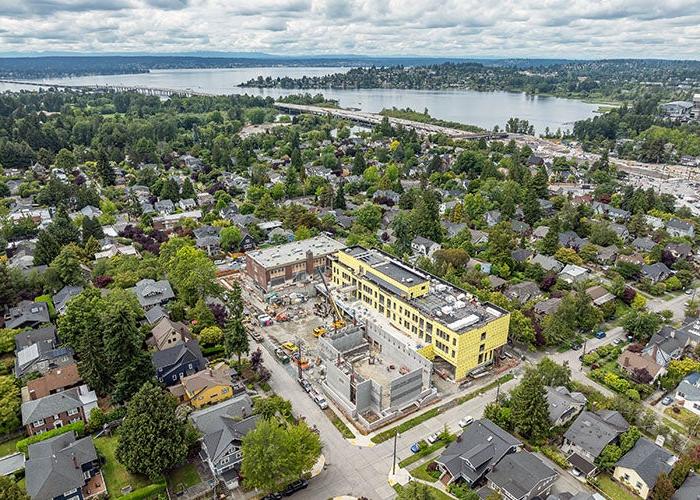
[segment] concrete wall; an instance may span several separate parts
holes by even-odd
[[[400,364],[405,366],[412,371],[420,369],[422,373],[422,385],[427,388],[430,383],[430,378],[432,371],[432,362],[421,355],[410,347],[407,346],[390,333],[386,331],[379,325],[371,321],[366,321],[366,328],[367,335],[371,340],[380,345],[382,350],[388,357],[396,359]]]
[[[326,363],[326,383],[336,394],[344,399],[346,403],[350,404],[350,397],[351,391],[350,376],[345,374],[342,370],[333,363]]]
[[[372,407],[379,413],[382,409],[382,386],[371,379],[371,388],[370,395]]]
[[[421,394],[423,386],[422,373],[422,368],[418,368],[410,372],[391,381],[390,386],[390,407],[394,408],[410,402],[414,400]]]
[[[358,413],[362,413],[372,408],[372,399],[371,395],[372,389],[372,380],[366,380],[356,385],[356,409]]]
[[[352,350],[366,343],[361,327],[355,329],[349,329],[336,336],[331,334],[325,338],[336,350],[342,353]]]

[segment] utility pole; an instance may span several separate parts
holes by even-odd
[[[397,431],[394,435],[393,450],[393,460],[392,471],[392,475],[395,475],[396,458],[397,450],[397,439],[399,434]]]

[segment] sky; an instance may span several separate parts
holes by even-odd
[[[236,52],[263,52],[279,55],[329,55],[336,54],[456,57],[553,57],[593,59],[626,57],[645,58],[700,59],[700,0],[322,0],[0,0],[0,54],[55,52],[99,53],[161,53],[209,51]]]

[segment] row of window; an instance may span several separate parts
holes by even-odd
[[[45,419],[40,419],[32,423],[33,428],[34,427],[39,427],[45,425]],[[78,408],[74,408],[67,411],[67,416],[71,416],[75,415],[79,413],[79,409]],[[52,416],[53,420],[57,420],[56,421],[60,420],[60,416],[61,415],[57,414]]]

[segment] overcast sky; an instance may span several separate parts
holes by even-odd
[[[0,0],[0,54],[68,51],[77,52],[128,52],[253,51],[284,55],[351,54],[384,55],[556,57],[587,58],[616,57],[700,58],[700,0],[334,0]]]

